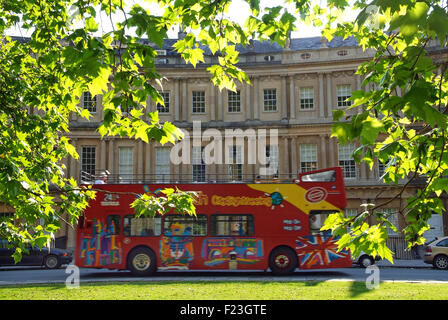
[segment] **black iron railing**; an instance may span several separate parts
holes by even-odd
[[[107,173],[103,170],[99,170],[94,173],[90,173],[81,171],[79,178],[80,183],[85,184],[163,184],[175,184],[198,183],[284,183],[295,183],[299,177],[297,173],[291,173],[271,175],[242,174],[238,175],[211,173],[213,174],[203,174],[199,175],[189,174],[113,174]],[[105,180],[102,176],[106,176]]]

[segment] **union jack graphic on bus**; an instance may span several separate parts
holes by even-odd
[[[325,232],[302,237],[299,237],[296,241],[297,246],[296,249],[299,259],[300,268],[304,269],[334,267],[339,263],[341,259],[345,260],[350,255],[348,251],[344,250],[337,252],[338,246],[336,242],[338,238],[333,237],[329,231],[325,231]]]

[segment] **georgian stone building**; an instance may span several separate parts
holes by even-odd
[[[268,135],[275,128],[278,133],[277,146],[267,140],[266,149],[261,151],[268,163],[278,163],[278,170],[272,174],[281,178],[294,178],[299,172],[341,165],[344,169],[348,203],[346,213],[354,216],[362,203],[381,202],[390,199],[399,188],[384,185],[380,180],[383,168],[378,162],[371,171],[366,164],[356,164],[350,156],[356,145],[341,146],[336,139],[330,137],[333,111],[350,105],[346,100],[354,90],[363,90],[362,80],[355,72],[359,65],[373,57],[374,52],[363,51],[353,39],[334,39],[329,43],[319,37],[289,40],[286,49],[271,43],[254,42],[247,48],[240,47],[240,66],[250,77],[251,85],[237,83],[237,92],[221,91],[211,83],[206,67],[218,62],[218,58],[206,52],[205,61],[195,68],[185,63],[172,47],[175,40],[166,40],[157,60],[158,71],[167,78],[160,89],[165,101],[165,107],[158,106],[148,99],[147,104],[148,111],[158,110],[161,121],[170,121],[189,134],[187,138],[193,140],[193,122],[201,121],[202,132],[208,130],[222,137],[230,130],[244,134],[251,130],[265,129]],[[101,96],[92,97],[86,92],[81,100],[82,106],[92,111],[93,117],[89,122],[72,117],[70,138],[80,156],[80,160],[66,159],[67,175],[80,179],[80,171],[94,174],[105,169],[110,172],[109,178],[114,182],[126,181],[130,177],[146,182],[183,181],[193,181],[197,182],[230,180],[238,182],[259,175],[261,164],[248,161],[252,152],[253,142],[247,137],[232,147],[222,143],[222,154],[233,162],[206,164],[201,156],[201,148],[210,143],[204,138],[199,145],[192,143],[191,163],[175,165],[170,160],[170,145],[162,146],[153,140],[149,143],[116,137],[106,137],[103,141],[95,130],[102,118]],[[397,226],[404,227],[405,219],[397,213],[400,204],[397,200],[388,204],[385,209]],[[404,242],[391,231],[391,249],[397,252],[397,258],[406,257]],[[58,236],[67,236],[66,248],[74,248],[74,229],[64,225]],[[448,233],[439,217],[435,217],[433,234],[439,236]],[[415,194],[416,187],[407,188],[405,197]]]

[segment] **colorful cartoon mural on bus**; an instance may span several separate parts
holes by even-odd
[[[204,264],[208,266],[217,266],[225,263],[229,263],[229,269],[232,262],[236,260],[236,264],[240,263],[245,264],[253,264],[259,262],[263,257],[263,241],[255,238],[232,238],[224,237],[222,238],[211,238],[204,240],[202,248],[202,257],[205,261]]]
[[[297,246],[296,249],[299,259],[300,268],[307,269],[315,267],[324,267],[329,266],[338,259],[346,259],[350,256],[348,251],[344,250],[337,252],[338,246],[336,242],[338,240],[332,236],[330,231],[324,231],[326,232],[313,234],[308,236],[300,237],[296,241]]]
[[[160,243],[160,251],[161,265],[158,269],[165,270],[170,269],[185,270],[189,269],[193,260],[193,239],[191,235],[191,227],[186,227],[179,223],[172,223],[165,232],[165,236],[162,237]]]
[[[120,244],[117,240],[115,224],[113,220],[109,225],[105,225],[98,221],[94,220],[92,227],[92,236],[85,235],[82,241],[80,253],[84,265],[97,267],[100,266],[107,266],[121,263],[122,253]]]

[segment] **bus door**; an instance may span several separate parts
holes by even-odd
[[[82,224],[78,226],[78,242],[77,263],[79,266],[92,267],[113,267],[121,264],[123,259],[123,254],[121,246],[121,215],[114,213],[109,213],[103,218],[95,218],[92,220],[85,220]]]

